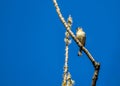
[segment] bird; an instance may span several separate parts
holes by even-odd
[[[85,46],[86,38],[86,34],[81,27],[78,27],[76,30],[76,37],[80,42],[83,46]],[[81,46],[78,52],[78,56],[81,56],[82,54],[82,48]]]

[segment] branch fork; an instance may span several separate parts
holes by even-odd
[[[64,76],[65,76],[63,81],[68,80],[66,79],[69,73],[68,72],[68,64],[67,66],[68,62],[68,50],[69,40],[68,42],[69,38],[68,40],[69,36],[71,36],[74,41],[75,41],[78,46],[78,47],[82,47],[82,49],[89,59],[93,65],[94,69],[94,74],[93,75],[92,82],[91,86],[96,86],[96,83],[97,81],[100,68],[100,63],[96,62],[94,58],[93,58],[91,54],[80,42],[76,37],[73,32],[72,32],[70,28],[71,28],[72,21],[72,17],[70,15],[68,19],[69,20],[68,23],[64,20],[64,17],[63,17],[59,7],[56,0],[53,0],[54,5],[56,9],[56,11],[61,21],[62,22],[66,29],[66,34],[68,34],[69,34],[67,39],[67,35],[66,36],[65,41],[66,39],[65,43],[66,41],[66,57],[64,69]],[[64,85],[61,86],[72,86],[72,83],[71,85],[64,84]]]

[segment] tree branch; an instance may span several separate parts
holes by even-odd
[[[100,64],[96,62],[95,65],[95,69],[94,74],[92,80],[92,86],[96,86],[96,82],[98,78],[99,71],[100,67]]]
[[[80,42],[76,37],[73,32],[72,32],[64,19],[64,18],[61,13],[60,10],[60,9],[56,1],[57,0],[53,0],[54,5],[56,9],[58,15],[61,21],[65,27],[67,31],[76,43],[78,46],[79,47],[81,47],[84,52],[88,57],[89,59],[92,63],[95,69],[95,70],[92,81],[92,86],[96,86],[96,82],[97,80],[100,67],[100,64],[97,62],[95,60],[89,52]]]
[[[65,39],[64,37],[65,45],[65,58],[64,71],[63,77],[62,86],[70,86],[67,84],[70,84],[72,86],[73,83],[68,83],[72,80],[71,77],[68,76],[71,75],[70,74],[68,71],[68,57],[69,59],[68,53],[69,45],[71,42],[69,33],[66,31],[65,34]],[[68,23],[67,24],[69,27],[70,29],[72,24],[72,19],[70,15],[68,18]],[[68,78],[68,77],[69,77],[69,81]]]

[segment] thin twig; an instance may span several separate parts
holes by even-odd
[[[72,86],[74,84],[70,82],[72,81],[70,73],[68,71],[68,61],[69,55],[68,57],[69,53],[68,55],[69,45],[71,42],[69,33],[66,31],[65,34],[65,39],[64,37],[65,45],[65,59],[64,70],[63,79],[62,86]],[[72,19],[70,15],[68,18],[68,23],[67,24],[69,27],[70,29],[72,24]]]
[[[62,86],[66,86],[67,85],[67,81],[68,69],[68,57],[69,59],[68,55],[68,51],[69,47],[68,46],[70,41],[69,38],[69,34],[66,30],[65,35],[66,36],[64,40],[65,42],[65,58],[64,71],[63,79]]]
[[[92,63],[95,69],[95,70],[92,81],[92,86],[96,86],[96,82],[97,80],[100,67],[100,64],[94,60],[94,59],[87,49],[84,47],[76,37],[74,34],[69,28],[65,20],[64,19],[64,18],[61,13],[60,10],[60,9],[56,1],[57,0],[53,0],[53,2],[55,6],[57,13],[61,21],[65,27],[67,31],[76,43],[77,43],[78,47],[81,47],[84,52],[88,57]],[[96,64],[97,64],[97,65],[96,66]]]

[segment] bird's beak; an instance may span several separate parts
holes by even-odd
[[[77,32],[79,28],[77,28],[76,30]]]

